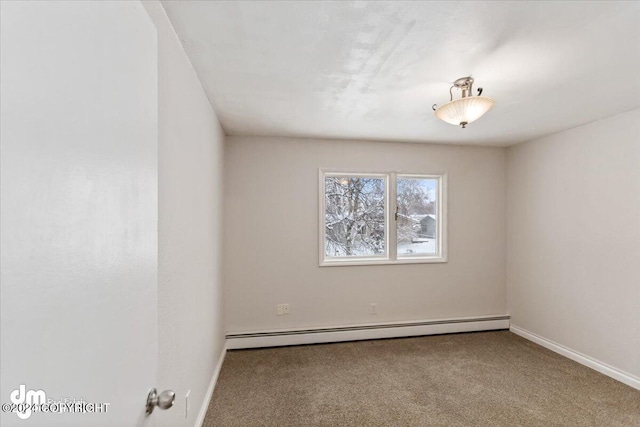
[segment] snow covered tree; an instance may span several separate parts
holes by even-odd
[[[325,253],[329,256],[357,256],[372,255],[384,253],[385,213],[385,179],[369,177],[325,177]]]

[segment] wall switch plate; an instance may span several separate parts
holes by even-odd
[[[377,303],[371,303],[370,306],[370,314],[373,315],[377,314]]]

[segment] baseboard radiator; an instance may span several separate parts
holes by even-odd
[[[282,330],[230,333],[226,335],[228,349],[239,349],[336,342],[375,339],[417,336],[479,331],[502,330],[509,329],[510,315],[484,316],[390,323],[368,324],[332,327]]]

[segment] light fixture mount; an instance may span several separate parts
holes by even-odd
[[[452,87],[455,87],[462,90],[462,96],[463,98],[471,94],[474,80],[471,76],[467,77],[463,77],[455,80]],[[478,88],[479,94],[482,92],[482,88]]]
[[[493,107],[495,102],[490,98],[482,96],[483,88],[478,88],[478,94],[474,97],[472,92],[474,80],[471,76],[456,79],[450,89],[450,101],[439,107],[435,104],[432,107],[435,112],[436,117],[450,124],[459,125],[464,129],[470,123],[478,119]],[[452,92],[453,88],[461,90],[461,98],[454,101]]]

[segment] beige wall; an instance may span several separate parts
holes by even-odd
[[[195,425],[215,368],[224,345],[221,269],[222,168],[224,133],[193,69],[160,4],[156,2],[143,2],[158,29],[159,135],[159,221],[158,228],[159,262],[158,307],[159,347],[158,390],[171,389],[177,393],[175,407],[168,411],[159,411],[157,415],[158,424],[164,426]],[[190,413],[185,421],[185,395],[190,390]]]
[[[389,321],[417,320],[505,313],[506,150],[501,148],[301,139],[269,137],[227,137],[225,152],[225,271],[227,330],[233,332],[319,326],[332,326]],[[448,172],[449,224],[448,263],[409,265],[318,267],[318,168],[351,169],[355,171]],[[291,315],[276,316],[277,303],[290,303]],[[370,303],[377,303],[378,315],[369,314]]]
[[[508,304],[513,324],[636,376],[640,376],[640,110],[636,110],[508,148]]]

